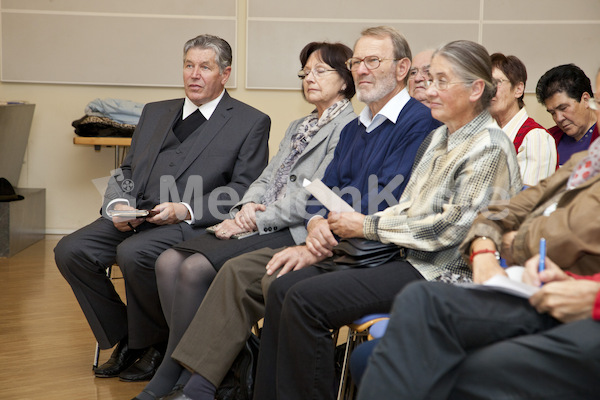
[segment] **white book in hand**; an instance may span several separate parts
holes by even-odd
[[[522,282],[521,278],[523,273],[524,267],[518,266],[513,266],[505,269],[508,275],[509,276],[501,275],[496,275],[486,281],[482,284],[476,284],[472,283],[464,284],[465,287],[481,290],[496,291],[505,293],[524,298],[528,298],[540,289],[539,288]]]

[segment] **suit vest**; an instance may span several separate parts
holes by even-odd
[[[175,177],[181,165],[184,161],[192,148],[191,144],[200,132],[196,131],[181,142],[176,138],[172,126],[168,132],[154,163],[144,191],[145,195],[140,199],[138,199],[137,207],[141,209],[150,209],[164,201],[175,201],[174,199],[160,199],[161,183],[166,184],[165,176],[171,176]],[[184,193],[186,182],[176,181],[180,199],[178,201],[182,201]]]

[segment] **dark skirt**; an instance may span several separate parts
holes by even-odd
[[[225,262],[230,259],[249,252],[267,247],[273,249],[296,245],[288,228],[279,231],[261,235],[260,234],[251,236],[241,239],[235,239],[223,240],[216,238],[213,234],[205,233],[175,245],[173,249],[180,251],[191,253],[202,253],[218,272]]]

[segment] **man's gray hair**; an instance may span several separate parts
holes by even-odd
[[[215,53],[215,59],[221,73],[232,64],[232,49],[228,42],[221,38],[213,35],[203,34],[189,40],[185,43],[183,52],[184,60],[188,51],[193,48],[208,49],[212,49]]]
[[[392,27],[386,26],[378,26],[364,29],[361,33],[361,36],[385,37],[389,37],[392,41],[394,50],[394,58],[398,59],[407,58],[412,61],[412,55],[411,50],[407,41],[403,35],[399,31]]]

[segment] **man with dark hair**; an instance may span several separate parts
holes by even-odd
[[[156,258],[165,250],[204,231],[205,227],[220,221],[241,197],[267,164],[270,120],[266,114],[230,97],[224,87],[231,73],[232,49],[225,40],[212,35],[201,35],[185,43],[183,55],[183,75],[185,98],[146,104],[134,133],[131,147],[116,176],[112,177],[105,194],[101,217],[87,226],[63,238],[55,249],[56,264],[75,294],[101,349],[107,349],[117,345],[109,361],[94,370],[97,377],[118,377],[126,381],[150,380],[161,361],[169,331],[159,302],[154,266]],[[127,306],[122,302],[105,271],[117,261],[125,280]],[[136,218],[136,209],[150,210],[151,215]],[[124,217],[128,213],[134,216]]]
[[[592,142],[598,137],[597,118],[589,106],[589,99],[593,97],[593,93],[590,80],[581,69],[573,64],[567,64],[552,68],[543,75],[538,82],[536,90],[537,99],[543,105],[552,116],[557,126],[548,129],[556,141],[559,160],[559,165],[566,163],[574,153],[587,150]]]

